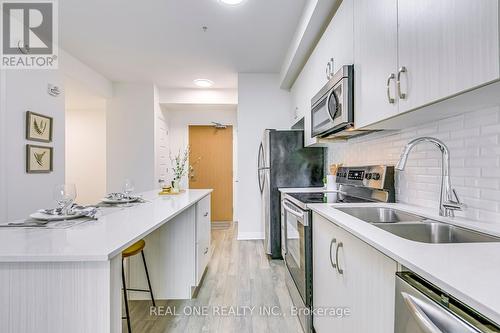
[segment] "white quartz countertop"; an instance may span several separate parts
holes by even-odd
[[[0,228],[0,262],[20,262],[91,261],[105,261],[121,253],[124,249],[169,221],[174,217],[212,192],[212,190],[198,189],[189,189],[180,194],[162,196],[158,195],[159,190],[140,193],[147,202],[138,204],[131,207],[111,208],[101,208],[104,215],[95,221],[90,221],[65,229],[52,229],[34,228],[30,229],[16,228]]]
[[[374,204],[309,204],[311,209],[362,240],[455,297],[494,321],[500,324],[500,243],[429,244],[412,241],[401,238],[338,210],[334,207],[361,206],[373,206]],[[500,236],[500,225],[493,223],[486,223],[456,218],[442,218],[427,210],[401,204],[375,204],[384,207],[390,207],[417,214],[437,220]]]

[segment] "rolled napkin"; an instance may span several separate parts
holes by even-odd
[[[144,202],[146,201],[139,196],[129,195],[129,196],[123,193],[117,192],[113,192],[115,193],[111,193],[107,194],[105,198],[111,200],[120,200],[133,199],[137,201],[138,202]]]
[[[97,207],[91,206],[80,206],[76,204],[73,204],[69,209],[69,215],[80,215],[83,217],[88,217],[94,219],[98,219],[99,215],[100,217],[100,212]],[[62,215],[62,208],[54,208],[52,209],[42,209],[38,211],[38,212],[49,215]]]

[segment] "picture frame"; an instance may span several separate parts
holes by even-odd
[[[26,172],[31,174],[42,173],[49,173],[53,171],[53,148],[51,147],[26,144]]]
[[[27,110],[26,115],[26,139],[32,141],[44,142],[48,143],[53,141],[53,118],[48,116],[28,111]]]

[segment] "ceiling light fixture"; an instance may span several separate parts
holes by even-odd
[[[218,0],[222,3],[228,5],[237,5],[241,4],[244,0]]]
[[[197,79],[193,81],[196,86],[203,88],[209,88],[213,86],[214,84],[214,82],[210,80],[206,79]]]

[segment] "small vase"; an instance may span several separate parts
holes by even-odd
[[[172,187],[171,192],[174,193],[179,193],[180,191],[180,181],[177,179],[176,179],[172,181]]]

